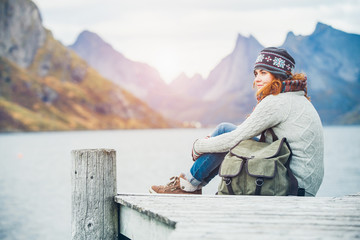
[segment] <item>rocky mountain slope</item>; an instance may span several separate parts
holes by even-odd
[[[297,61],[297,69],[307,73],[309,81],[309,93],[315,106],[319,112],[323,122],[327,124],[360,124],[360,99],[359,95],[360,91],[360,35],[347,33],[333,28],[322,23],[318,23],[313,33],[308,36],[296,36],[292,33],[289,33],[282,47],[288,49]]]
[[[43,27],[40,12],[31,0],[0,0],[0,31],[7,34],[0,34],[0,131],[27,131],[50,130],[102,129],[137,128],[147,128],[170,127],[169,123],[160,115],[152,110],[149,106],[124,89],[101,76],[76,54],[54,39],[50,31]]]

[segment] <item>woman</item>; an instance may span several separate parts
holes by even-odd
[[[192,155],[195,162],[187,174],[182,174],[178,177],[171,178],[171,182],[164,186],[151,186],[150,192],[157,193],[201,194],[201,188],[207,184],[212,178],[218,174],[219,167],[227,152],[238,143],[243,140],[256,137],[264,130],[271,128],[279,138],[286,137],[293,153],[290,167],[298,181],[299,187],[305,189],[305,196],[315,196],[321,184],[324,172],[323,161],[323,129],[318,113],[310,102],[307,93],[307,77],[303,74],[291,74],[295,66],[295,61],[286,50],[270,47],[261,51],[256,61],[254,68],[255,79],[253,84],[257,91],[256,95],[258,103],[249,117],[239,126],[227,123],[220,124],[210,136],[203,139],[199,139],[194,142]],[[271,142],[271,137],[266,139]]]

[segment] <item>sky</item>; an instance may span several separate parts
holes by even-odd
[[[269,0],[33,0],[40,10],[45,27],[53,32],[54,37],[65,45],[70,45],[74,43],[78,35],[84,30],[88,30],[97,34],[115,49],[133,61],[144,62],[157,69],[163,79],[167,82],[171,81],[183,72],[190,77],[197,73],[206,78],[212,69],[226,56],[231,53],[235,45],[238,34],[246,37],[253,36],[265,47],[275,46],[280,47],[285,40],[287,34],[290,30],[296,35],[309,35],[314,31],[317,21],[346,32],[360,34],[360,0],[279,0],[275,1]]]

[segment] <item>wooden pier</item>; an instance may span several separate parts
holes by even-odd
[[[120,194],[115,197],[115,201],[120,204],[120,233],[131,239],[356,239],[360,239],[360,194],[338,198],[286,197],[242,196],[222,196],[166,195],[148,195]]]
[[[247,196],[186,195],[120,194],[116,194],[116,158],[114,150],[99,149],[97,150],[76,150],[72,152],[73,165],[72,172],[72,239],[92,239],[144,239],[148,240],[177,239],[295,239],[360,239],[360,193],[342,197],[281,197]]]

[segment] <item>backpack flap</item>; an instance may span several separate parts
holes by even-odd
[[[230,153],[228,153],[224,159],[220,167],[219,174],[220,177],[232,177],[236,176],[240,173],[242,168],[244,164],[244,160],[235,156]]]
[[[247,161],[246,166],[246,170],[248,175],[256,178],[260,177],[261,178],[272,178],[275,176],[277,164],[275,160],[271,159],[263,159],[255,158]]]
[[[261,142],[260,142],[253,140],[245,140],[240,142],[240,143],[230,150],[231,153],[236,156],[246,158],[271,158],[279,154],[281,151],[284,144],[285,138],[281,139],[271,143]]]

